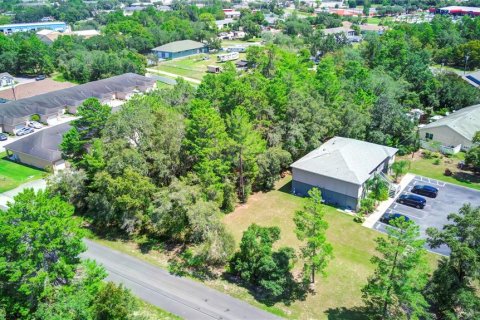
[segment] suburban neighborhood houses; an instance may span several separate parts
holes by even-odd
[[[480,319],[480,248],[480,9],[475,1],[458,3],[420,0],[412,2],[384,1],[231,1],[27,0],[0,0],[0,320],[98,319],[113,320],[196,319],[438,319]]]

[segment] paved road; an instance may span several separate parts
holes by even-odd
[[[173,276],[164,270],[125,254],[118,252],[94,242],[85,240],[89,250],[81,256],[94,259],[105,267],[109,274],[107,279],[122,284],[131,289],[134,294],[148,302],[183,318],[199,320],[208,319],[245,319],[260,320],[281,319],[274,315],[254,307],[242,301],[219,292],[189,279]]]

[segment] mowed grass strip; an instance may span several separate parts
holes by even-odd
[[[460,170],[457,166],[460,161],[464,159],[464,153],[460,153],[449,157],[442,157],[437,163],[435,159],[427,159],[417,156],[413,157],[410,155],[398,158],[398,160],[408,160],[410,164],[408,172],[430,178],[475,189],[480,190],[480,175],[475,175],[470,171]],[[452,173],[451,177],[444,174],[446,169],[449,169]]]
[[[20,185],[26,182],[34,180],[39,179],[46,175],[46,172],[41,170],[13,162],[7,159],[6,152],[2,152],[0,155],[0,193],[2,193],[15,188]]]
[[[273,308],[281,311],[276,313],[285,315],[289,318],[298,319],[365,319],[364,315],[355,310],[362,305],[361,288],[366,284],[368,276],[373,273],[374,267],[370,262],[371,257],[376,253],[375,249],[376,245],[374,239],[383,235],[373,230],[366,228],[354,222],[352,217],[332,207],[325,206],[325,218],[329,224],[327,239],[333,246],[334,258],[327,267],[327,278],[318,277],[315,286],[315,294],[307,296],[306,301],[297,301],[288,306],[278,302]],[[301,244],[296,237],[293,219],[295,211],[303,208],[306,199],[290,194],[291,178],[287,177],[278,183],[276,190],[266,193],[258,193],[252,196],[246,205],[240,207],[234,212],[225,216],[224,221],[228,229],[233,233],[238,246],[243,232],[250,224],[254,223],[264,226],[278,226],[281,230],[281,237],[277,246],[290,246],[296,249],[298,254]],[[217,283],[216,288],[243,299],[255,305],[258,304],[246,290],[241,291],[232,284]],[[436,265],[437,257],[429,253],[429,260],[432,266]],[[298,274],[301,270],[301,263],[297,263],[294,270],[294,274]]]

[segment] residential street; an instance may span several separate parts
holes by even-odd
[[[125,254],[118,252],[89,240],[85,240],[89,250],[81,256],[94,259],[105,267],[109,274],[107,279],[122,284],[131,289],[134,294],[148,302],[185,319],[253,319],[258,320],[279,319],[277,316],[256,308],[244,302],[209,288],[202,284],[189,279],[173,276],[164,270]]]

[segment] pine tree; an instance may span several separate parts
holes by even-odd
[[[374,274],[369,278],[368,283],[362,290],[364,302],[375,319],[400,319],[404,318],[417,319],[425,315],[428,304],[422,294],[424,288],[428,280],[428,267],[426,259],[425,241],[420,239],[419,227],[411,221],[407,221],[402,217],[392,221],[393,227],[387,227],[388,236],[376,238],[378,255],[370,259],[376,267]]]
[[[315,275],[319,273],[324,274],[329,261],[333,255],[333,248],[331,244],[327,242],[326,235],[326,231],[328,228],[328,223],[323,219],[325,214],[322,202],[321,192],[317,188],[313,188],[308,193],[310,197],[303,211],[296,211],[294,219],[296,230],[297,238],[302,241],[306,241],[305,246],[301,249],[304,262],[304,276],[309,278],[311,283],[315,283]]]

